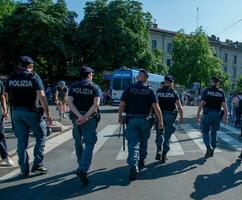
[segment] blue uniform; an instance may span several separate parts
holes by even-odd
[[[37,112],[35,104],[37,95],[35,91],[44,90],[42,82],[40,78],[36,73],[32,73],[25,70],[19,70],[11,75],[7,82],[6,87],[6,92],[8,93],[10,102],[12,109],[12,118],[14,126],[14,132],[18,140],[17,149],[19,160],[18,162],[21,169],[22,173],[29,172],[29,164],[28,162],[29,158],[28,154],[26,150],[28,145],[29,130],[31,129],[34,133],[36,137],[36,142],[34,150],[34,166],[41,166],[44,156],[44,148],[46,139],[46,135],[47,131],[46,128],[46,124],[42,116]]]
[[[170,142],[171,136],[175,131],[176,129],[175,122],[177,115],[176,101],[180,99],[179,98],[177,94],[172,88],[165,86],[161,89],[157,89],[156,93],[159,103],[160,108],[162,112],[163,117],[164,127],[162,130],[157,130],[156,135],[157,133],[156,137],[157,153],[162,151],[164,153],[162,154],[167,154],[169,152],[170,148]]]
[[[83,172],[87,172],[91,164],[94,146],[97,140],[97,134],[96,130],[98,121],[95,117],[91,117],[85,124],[79,125],[76,123],[76,119],[73,115],[72,119],[73,125],[73,137],[75,141],[75,147],[77,158],[78,166],[78,170]],[[84,115],[90,108],[93,104],[95,97],[100,97],[100,91],[99,87],[90,81],[86,80],[81,80],[71,86],[68,96],[73,97],[73,103],[80,113]]]
[[[225,102],[225,95],[223,90],[219,88],[213,86],[204,90],[201,100],[202,100],[206,103],[203,107],[203,118],[201,124],[201,131],[203,135],[203,140],[207,148],[210,149],[212,148],[213,150],[216,148],[217,140],[217,131],[219,130],[220,126],[220,116],[221,106],[222,102]]]
[[[6,159],[8,156],[7,150],[7,146],[6,139],[4,133],[4,126],[2,109],[1,106],[3,105],[0,105],[0,154],[2,159]],[[3,95],[4,95],[3,83],[4,82],[0,81],[0,96]]]
[[[153,103],[157,103],[157,100],[155,94],[150,87],[149,87],[142,82],[138,82],[134,84],[129,87],[125,89],[120,100],[126,102],[126,113],[128,120],[127,127],[126,136],[128,143],[128,157],[127,162],[131,168],[133,167],[138,168],[138,161],[142,161],[146,158],[147,152],[147,142],[150,136],[150,125],[149,114]]]

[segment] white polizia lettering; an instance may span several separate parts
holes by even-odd
[[[218,97],[222,97],[224,95],[220,92],[216,92],[208,91],[207,95],[210,96]]]
[[[84,88],[73,88],[73,93],[87,95],[93,95],[93,90],[92,89]]]
[[[167,93],[169,92],[165,93],[161,92],[162,93],[157,93],[157,97],[166,98],[174,98],[174,93],[169,93],[171,92]]]
[[[29,80],[10,80],[9,83],[9,87],[33,87],[32,82]]]

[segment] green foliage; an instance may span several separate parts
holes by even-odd
[[[0,28],[2,24],[2,22],[4,18],[5,17],[9,15],[11,15],[15,8],[15,4],[13,0],[0,0]]]
[[[197,82],[201,83],[202,87],[208,86],[210,82],[210,78],[215,75],[219,77],[223,80],[221,86],[226,90],[228,90],[230,86],[228,74],[224,73],[221,67],[221,62],[219,58],[214,55],[214,51],[210,45],[207,36],[201,27],[194,32],[189,35],[185,35],[184,31],[180,31],[173,41],[173,53],[172,51],[173,59],[173,65],[170,69],[170,73],[174,75],[178,83],[190,88],[193,82]]]
[[[4,71],[9,74],[9,70],[7,67],[9,63],[13,63],[16,57],[20,55],[31,55],[36,62],[36,68],[41,73],[51,78],[53,74],[58,75],[64,75],[66,72],[67,65],[75,65],[77,59],[76,50],[75,39],[78,27],[74,19],[76,14],[72,12],[68,12],[65,1],[61,0],[57,1],[57,3],[53,3],[52,0],[32,0],[27,3],[19,4],[11,15],[4,18],[3,23],[3,27],[0,32],[0,60],[3,62],[0,64],[5,66]]]
[[[240,75],[240,77],[238,81],[236,86],[236,90],[239,92],[239,91],[242,92],[242,75]]]
[[[80,25],[80,30],[79,34],[80,38],[80,48],[84,59],[84,63],[87,63],[91,65],[99,71],[106,70],[112,70],[121,66],[145,68],[151,71],[162,72],[164,71],[163,65],[161,65],[161,53],[151,50],[149,29],[151,26],[151,15],[142,11],[142,5],[140,2],[128,0],[115,0],[111,1],[103,0],[96,0],[95,2],[86,2],[85,12],[85,16]]]

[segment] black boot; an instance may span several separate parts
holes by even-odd
[[[134,166],[130,168],[129,175],[128,175],[130,180],[132,181],[136,180],[138,174],[138,170],[136,166]]]
[[[89,183],[89,180],[87,176],[87,172],[86,174],[85,172],[76,170],[75,173],[80,179],[83,184],[86,185]]]
[[[213,157],[214,151],[211,147],[208,147],[206,153],[205,152],[205,157],[206,159],[210,157]]]
[[[238,158],[241,160],[242,160],[242,150],[241,153]]]
[[[160,161],[161,159],[161,154],[162,153],[158,152],[155,157],[155,160]]]
[[[162,153],[161,163],[164,163],[162,164],[166,163],[166,162],[168,159],[166,153]]]

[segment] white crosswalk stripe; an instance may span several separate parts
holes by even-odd
[[[231,146],[237,150],[238,150],[239,152],[242,147],[242,143],[237,140],[224,132],[220,131],[218,133],[218,137]]]
[[[229,132],[234,133],[238,135],[240,135],[241,131],[240,130],[235,128],[230,125],[225,125],[221,123],[220,127],[221,126],[223,128],[227,129]]]
[[[180,125],[181,127],[186,133],[196,144],[201,150],[204,154],[206,151],[206,146],[205,146],[203,141],[201,132],[197,129],[193,128],[190,124],[182,124]],[[217,148],[215,151],[216,152],[221,152],[221,150]]]

